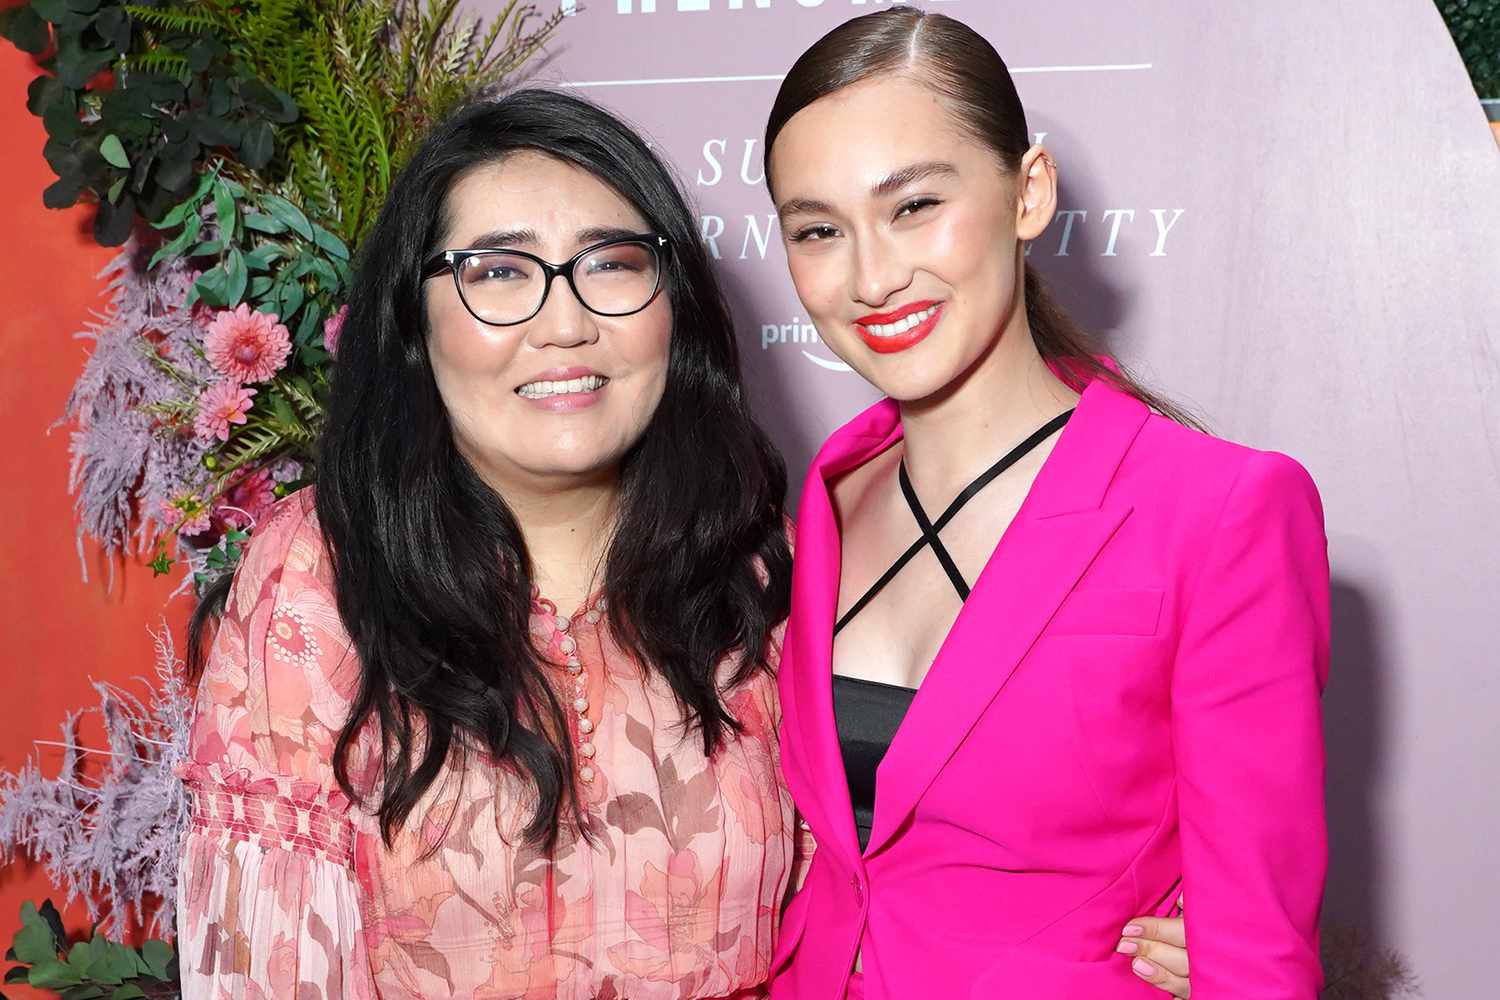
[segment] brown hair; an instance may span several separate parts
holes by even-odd
[[[878,73],[912,71],[946,100],[960,129],[995,153],[1006,171],[1017,172],[1031,143],[1023,108],[1004,60],[983,36],[954,18],[905,6],[896,6],[849,20],[826,34],[797,59],[780,87],[767,122],[764,144],[764,160],[768,189],[774,185],[770,170],[771,147],[793,115],[816,101]],[[1190,414],[1141,385],[1133,376],[1100,360],[1101,349],[1052,299],[1038,273],[1027,263],[1024,270],[1024,298],[1028,323],[1041,357],[1057,365],[1064,380],[1075,390],[1098,377],[1174,420],[1194,427],[1199,424]]]

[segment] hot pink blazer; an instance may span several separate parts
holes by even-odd
[[[791,615],[780,670],[784,777],[819,844],[805,886],[790,903],[773,960],[773,1000],[841,999],[860,942],[869,1000],[1045,998],[1049,1000],[1161,1000],[1114,949],[1128,917],[1167,911],[1184,886],[1194,1000],[1314,1000],[1321,982],[1316,931],[1326,866],[1320,699],[1329,653],[1328,570],[1320,499],[1306,471],[1286,456],[1247,449],[1185,429],[1100,381],[1091,384],[965,604],[878,771],[874,826],[867,851],[859,851],[831,707],[830,655],[840,576],[840,542],[826,482],[900,440],[899,410],[889,400],[875,405],[833,435],[813,462],[799,513]]]

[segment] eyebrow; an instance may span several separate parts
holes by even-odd
[[[480,234],[470,241],[466,249],[521,247],[536,247],[541,241],[535,229],[523,228],[511,230],[496,230]],[[596,226],[579,229],[574,236],[576,243],[580,247],[624,237],[640,235],[640,231],[614,226]]]
[[[945,161],[926,161],[907,166],[893,172],[872,186],[872,193],[876,198],[887,196],[909,185],[934,176],[958,176],[958,170],[953,164]]]
[[[938,176],[957,176],[959,171],[953,164],[946,161],[925,161],[898,169],[875,183],[870,190],[874,198],[882,198],[919,181]],[[832,214],[834,210],[827,202],[813,198],[792,198],[782,203],[778,208],[778,216],[782,218],[799,214]]]

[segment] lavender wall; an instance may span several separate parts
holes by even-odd
[[[1408,955],[1430,999],[1495,996],[1487,961],[1500,920],[1500,782],[1500,664],[1494,636],[1500,614],[1500,454],[1500,156],[1444,27],[1429,0],[1130,4],[938,0],[926,5],[964,19],[989,37],[1012,66],[1032,123],[1061,163],[1063,215],[1031,255],[1080,318],[1151,382],[1196,408],[1220,435],[1294,454],[1310,468],[1325,496],[1334,577],[1335,659],[1327,709],[1334,860],[1326,919],[1363,927]],[[816,341],[789,283],[759,171],[759,137],[779,76],[802,49],[834,24],[881,5],[853,0],[563,0],[568,17],[537,79],[576,87],[640,125],[673,160],[693,197],[731,293],[754,396],[800,484],[802,468],[826,434],[873,397]]]

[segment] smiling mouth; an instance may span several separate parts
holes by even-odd
[[[920,325],[933,316],[938,312],[940,305],[935,304],[918,312],[912,313],[892,323],[860,323],[861,328],[873,336],[879,338],[892,338],[904,333]]]
[[[867,347],[878,354],[894,354],[912,347],[924,340],[937,326],[943,314],[943,303],[939,302],[913,311],[887,322],[878,323],[857,321],[854,326]]]
[[[553,397],[599,391],[609,381],[606,377],[598,375],[588,375],[577,378],[565,380],[539,380],[522,385],[515,390],[518,395],[528,399],[545,399]]]

